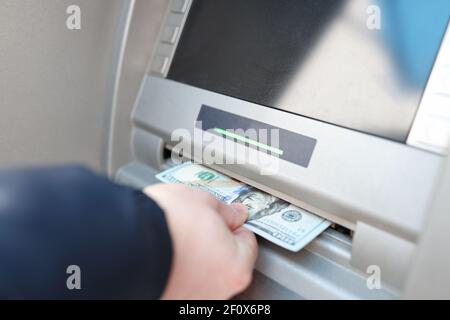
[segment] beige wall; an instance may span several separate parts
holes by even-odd
[[[106,160],[109,124],[116,68],[119,48],[129,1],[125,0],[2,0],[0,6],[0,168],[17,165],[76,162],[83,163],[99,170],[106,170]],[[69,31],[66,27],[66,8],[71,4],[80,5],[82,12],[82,29],[77,31]]]

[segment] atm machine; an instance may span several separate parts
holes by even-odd
[[[420,1],[322,0],[154,0],[130,2],[123,17],[124,34],[121,46],[108,157],[108,173],[121,183],[138,187],[156,183],[155,174],[172,166],[171,151],[177,143],[171,134],[181,128],[194,135],[200,129],[194,125],[206,115],[215,120],[210,126],[236,129],[257,124],[262,128],[276,128],[288,134],[280,138],[281,155],[277,175],[261,175],[258,163],[211,165],[214,169],[285,200],[331,221],[332,226],[298,253],[289,252],[259,238],[260,251],[252,286],[239,297],[274,299],[392,299],[427,296],[425,286],[436,282],[435,275],[422,271],[426,259],[434,259],[435,272],[449,263],[449,251],[445,251],[447,236],[438,237],[428,228],[449,225],[444,211],[449,209],[441,181],[448,174],[445,168],[450,127],[450,32],[448,28],[450,8],[447,1]],[[443,288],[436,288],[437,297],[450,297],[449,277],[440,278]],[[376,273],[381,277],[381,287],[372,287],[368,283]],[[195,161],[194,154],[187,152],[181,155],[186,159]],[[420,253],[427,245],[429,255]],[[439,216],[443,223],[437,223],[433,216]]]

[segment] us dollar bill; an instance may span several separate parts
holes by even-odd
[[[229,204],[234,203],[242,203],[248,208],[249,217],[244,226],[260,236],[284,248],[294,252],[299,251],[331,225],[329,221],[267,193],[238,181],[211,169],[190,162],[186,162],[158,174],[156,178],[165,183],[174,183],[186,185],[190,187],[204,190],[212,194],[219,200]]]

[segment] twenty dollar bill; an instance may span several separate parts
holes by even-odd
[[[330,222],[278,198],[219,173],[211,169],[190,162],[186,162],[156,175],[159,180],[166,183],[177,183],[204,190],[210,193],[220,200],[229,204],[234,203],[241,203],[247,206],[250,216],[244,226],[258,235],[282,247],[292,251],[299,251],[326,229],[330,226]]]

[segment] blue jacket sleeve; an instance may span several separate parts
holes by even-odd
[[[55,167],[47,168],[0,171],[0,298],[25,299],[152,299],[159,298],[165,287],[170,270],[172,253],[172,244],[164,214],[157,204],[140,191],[117,185],[81,167]]]

